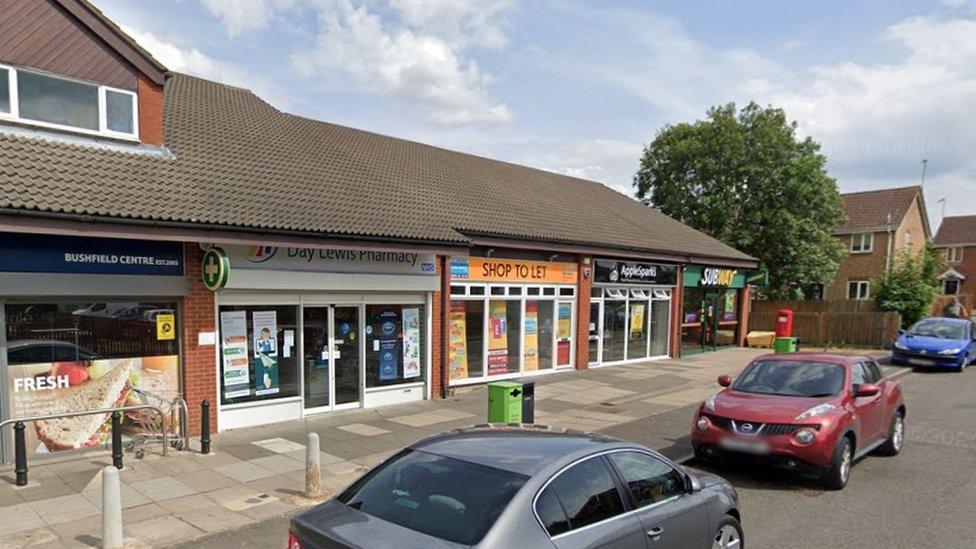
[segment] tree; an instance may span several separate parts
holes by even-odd
[[[943,268],[941,258],[930,245],[916,253],[901,252],[897,255],[889,273],[875,282],[875,300],[879,308],[884,311],[892,311],[900,313],[903,327],[908,327],[929,314],[932,306],[939,294],[939,285],[938,274]]]
[[[644,149],[634,183],[637,197],[645,203],[760,260],[760,265],[771,277],[764,294],[774,298],[799,298],[805,284],[830,282],[845,251],[832,232],[842,220],[842,206],[837,184],[827,173],[819,144],[809,138],[797,139],[795,122],[788,122],[783,110],[751,103],[739,112],[733,104],[710,108],[705,120],[665,126]]]

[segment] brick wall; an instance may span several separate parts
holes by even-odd
[[[825,289],[824,299],[848,299],[848,282],[854,280],[866,280],[873,281],[884,274],[887,260],[888,238],[887,233],[883,232],[874,233],[873,249],[871,253],[850,253],[852,235],[841,235],[837,237],[849,254],[841,262],[834,280]]]
[[[976,246],[967,246],[963,248],[963,253],[962,261],[950,263],[946,262],[946,268],[952,268],[967,278],[960,281],[958,294],[976,294]],[[945,259],[945,248],[939,248],[939,252],[942,258]],[[976,234],[973,238],[976,239]]]
[[[681,355],[681,338],[682,310],[684,296],[683,277],[684,266],[678,265],[677,282],[671,298],[671,329],[670,348],[669,353],[672,358],[679,358]]]
[[[739,331],[737,344],[740,346],[746,346],[747,342],[746,339],[749,329],[749,323],[751,311],[751,287],[746,285],[740,292],[738,307],[739,313]]]
[[[431,395],[433,399],[443,398],[446,393],[446,386],[445,381],[448,377],[447,372],[448,364],[446,359],[447,355],[445,331],[448,318],[444,312],[449,310],[449,300],[450,279],[449,256],[439,256],[435,262],[436,272],[441,278],[441,290],[433,293],[431,317],[432,321],[431,338]]]
[[[182,337],[183,375],[182,386],[189,410],[189,428],[192,436],[199,436],[201,423],[200,402],[204,399],[210,400],[210,424],[211,432],[217,432],[216,408],[218,407],[215,346],[198,346],[198,332],[215,332],[215,295],[203,285],[201,269],[203,252],[198,244],[188,242],[185,246],[186,275],[188,280],[188,292],[183,301]]]
[[[904,218],[895,233],[893,252],[909,251],[913,253],[917,253],[923,249],[927,240],[922,215],[922,213],[917,200],[912,207],[908,209]]]
[[[140,141],[145,144],[160,146],[164,143],[163,108],[163,89],[144,76],[140,74],[138,84],[138,110]]]
[[[576,345],[576,351],[575,370],[588,370],[589,356],[589,341],[590,303],[593,273],[593,258],[587,258],[590,264],[584,264],[584,257],[579,258],[579,273],[577,291]],[[584,276],[588,270],[590,276]]]

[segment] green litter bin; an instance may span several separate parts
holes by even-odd
[[[790,353],[797,352],[798,348],[798,338],[794,337],[775,337],[773,348],[775,353]]]
[[[521,383],[503,381],[488,384],[488,423],[522,423],[523,387]]]

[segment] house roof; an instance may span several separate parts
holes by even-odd
[[[966,216],[953,216],[944,218],[934,239],[934,245],[941,246],[959,244],[971,244],[976,245],[976,215],[970,215]]]
[[[845,222],[835,230],[835,234],[845,234],[859,232],[870,232],[881,231],[896,227],[901,223],[912,204],[918,201],[919,205],[922,210],[923,221],[926,225],[926,234],[929,234],[927,217],[921,186],[903,187],[842,194]]]
[[[163,85],[168,70],[162,63],[157,60],[88,0],[55,0],[58,5],[71,14],[125,59],[156,84]]]
[[[166,80],[164,96],[166,148],[173,154],[157,154],[0,131],[0,209],[113,219],[151,220],[217,228],[242,228],[344,237],[365,237],[464,245],[475,235],[591,246],[603,249],[669,254],[753,262],[753,258],[632,199],[598,183],[282,113],[246,90],[176,73]]]

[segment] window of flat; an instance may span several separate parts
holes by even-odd
[[[852,235],[851,240],[851,253],[870,253],[873,249],[873,243],[874,233],[861,233]]]
[[[870,298],[870,281],[850,281],[848,285],[848,299],[865,300]]]
[[[950,247],[946,249],[946,261],[950,263],[958,263],[962,261],[963,257],[963,247]]]
[[[0,118],[50,128],[137,141],[138,135],[137,94],[133,92],[34,71],[6,66],[0,66]]]

